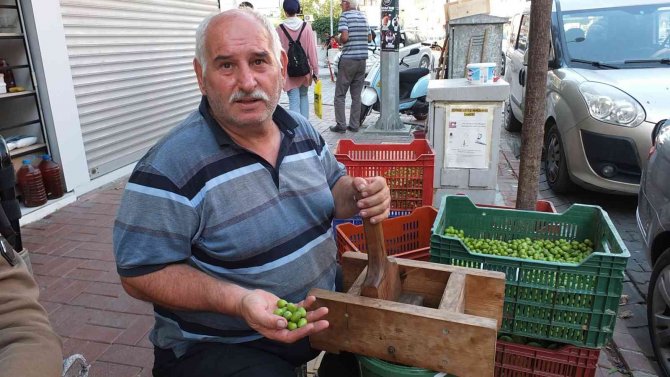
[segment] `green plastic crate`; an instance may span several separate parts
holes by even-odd
[[[611,337],[614,329],[627,259],[630,255],[608,216],[600,207],[576,204],[561,214],[517,210],[476,207],[466,196],[444,196],[434,224],[430,247],[431,261],[441,263],[504,272],[506,276],[506,289],[501,332],[562,342],[584,347],[602,347]],[[466,237],[505,240],[524,238],[550,240],[564,239],[582,241],[589,237],[594,243],[594,252],[579,264],[541,261],[490,255],[471,252],[459,239],[444,235],[444,230],[450,226],[464,230]]]

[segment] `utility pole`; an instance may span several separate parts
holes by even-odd
[[[550,23],[552,4],[552,0],[533,0],[531,5],[528,54],[527,65],[527,84],[524,108],[521,148],[520,170],[516,204],[516,209],[534,210],[537,199],[539,182],[541,155],[544,136],[545,106],[545,99],[548,61],[550,45]]]
[[[380,33],[381,50],[380,54],[381,82],[380,116],[374,127],[377,129],[385,131],[391,131],[404,129],[404,125],[399,115],[399,45],[401,36],[398,19],[399,13],[399,0],[382,1],[381,12],[381,17],[382,23]]]

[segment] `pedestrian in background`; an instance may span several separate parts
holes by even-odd
[[[368,44],[372,39],[367,21],[364,14],[358,10],[358,0],[341,0],[342,13],[339,20],[338,28],[339,36],[335,38],[343,50],[339,62],[334,101],[336,125],[330,127],[330,131],[342,133],[347,131],[358,132],[360,125],[361,97],[365,76],[366,60],[368,56]],[[348,127],[346,120],[345,101],[348,90],[352,100]]]
[[[308,89],[311,85],[313,80],[318,80],[318,61],[316,45],[313,31],[310,25],[296,16],[300,11],[300,3],[296,0],[284,0],[283,7],[287,19],[277,27],[277,32],[279,36],[283,50],[288,53],[289,51],[289,36],[292,41],[299,42],[307,57],[310,72],[303,76],[295,77],[287,76],[283,89],[287,93],[289,100],[289,110],[301,113],[307,120],[309,117],[309,110]]]

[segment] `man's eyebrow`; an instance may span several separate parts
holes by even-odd
[[[268,51],[259,51],[251,54],[255,58],[265,58],[270,55]],[[233,55],[219,55],[214,58],[214,61],[224,61],[231,60],[233,59]]]

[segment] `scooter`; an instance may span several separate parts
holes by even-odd
[[[403,114],[413,115],[417,120],[426,120],[429,106],[426,101],[427,90],[430,77],[430,70],[427,68],[413,68],[399,72],[399,112]],[[361,125],[372,110],[380,112],[381,84],[381,78],[380,59],[371,69],[365,80],[365,85],[361,95]],[[421,51],[417,48],[413,48],[407,56],[417,55]],[[400,60],[399,64],[408,67],[409,65],[403,61],[406,56]]]

